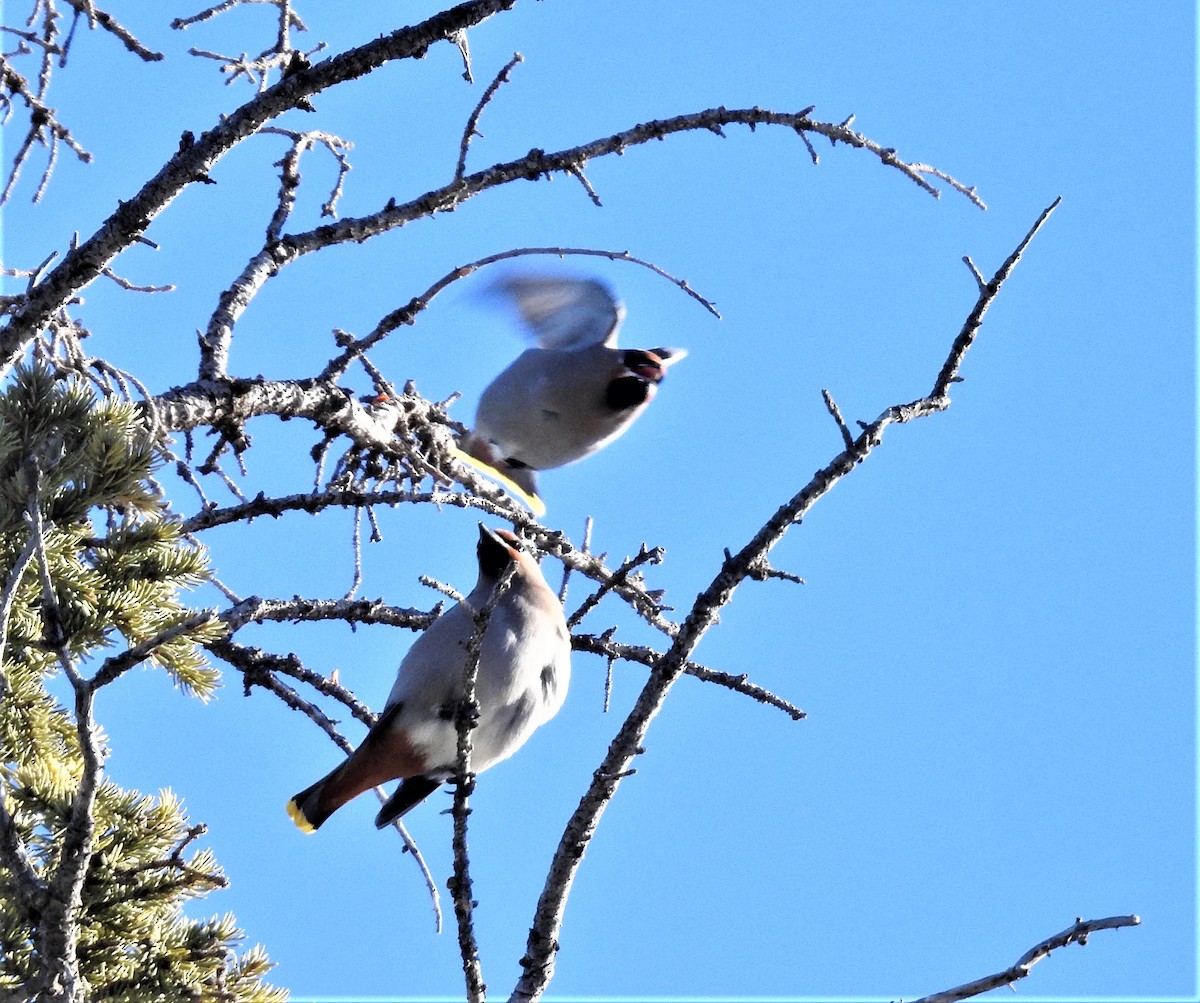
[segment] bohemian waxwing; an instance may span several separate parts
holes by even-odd
[[[615,346],[625,309],[601,282],[574,278],[531,276],[508,278],[495,287],[513,301],[538,346],[525,351],[485,389],[479,403],[473,430],[460,440],[459,458],[515,487],[539,516],[545,511],[537,492],[536,471],[565,465],[594,453],[621,435],[649,404],[668,367],[688,354],[678,348],[622,349]]]
[[[570,674],[570,640],[562,609],[533,558],[519,549],[516,536],[505,530],[492,531],[480,524],[478,581],[469,596],[437,619],[414,643],[402,662],[382,713],[358,749],[328,775],[294,796],[286,808],[301,830],[312,833],[338,808],[368,789],[397,778],[403,781],[379,811],[375,823],[380,828],[407,812],[454,775],[457,762],[456,706],[462,694],[467,645],[475,630],[474,614],[485,605],[509,563],[515,563],[515,574],[493,610],[482,640],[476,685],[479,719],[470,734],[472,745],[471,769],[477,774],[515,753],[538,727],[556,714],[565,700]]]

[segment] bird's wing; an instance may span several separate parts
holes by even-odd
[[[604,284],[596,280],[545,276],[514,276],[498,282],[495,288],[515,302],[523,321],[540,347],[554,349],[576,349],[595,344],[615,345],[617,332],[625,314],[624,307]]]

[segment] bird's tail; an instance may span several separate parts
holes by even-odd
[[[546,514],[546,506],[537,493],[535,472],[529,468],[510,468],[501,460],[497,466],[467,451],[472,445],[469,437],[463,440],[463,448],[452,448],[454,458],[498,483],[539,518]]]
[[[387,706],[361,745],[343,762],[324,777],[294,796],[287,805],[288,814],[303,832],[314,832],[339,808],[365,791],[394,779],[420,776],[426,769],[424,760],[409,742],[404,731],[393,726],[403,706],[399,701]],[[417,800],[429,793],[428,789]]]
[[[287,812],[297,826],[305,833],[313,833],[338,809],[368,789],[391,778],[395,775],[386,769],[377,769],[378,758],[362,754],[370,741],[368,737],[368,742],[327,775],[293,797],[287,804]]]
[[[383,828],[403,815],[425,799],[442,785],[442,781],[426,776],[418,776],[403,780],[397,789],[383,805],[376,817],[375,824],[377,828]]]
[[[334,774],[330,774],[294,796],[287,804],[286,808],[289,816],[301,831],[307,833],[315,832],[340,804],[330,806],[324,803],[323,795],[327,783]]]

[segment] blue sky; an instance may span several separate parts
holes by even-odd
[[[567,909],[552,998],[633,996],[911,999],[997,971],[1076,918],[1138,912],[1144,923],[1053,954],[1021,986],[1022,999],[1195,997],[1195,35],[1190,5],[1012,4],[971,12],[951,3],[690,5],[521,3],[469,34],[477,83],[468,87],[451,46],[324,95],[295,127],[323,128],[355,142],[341,213],[364,214],[448,180],[464,123],[488,80],[518,50],[525,60],[486,111],[467,168],[585,142],[646,120],[722,105],[815,110],[977,187],[987,212],[948,190],[937,201],[866,154],[816,140],[817,167],[789,129],[683,135],[591,164],[600,210],[573,179],[515,184],[371,242],[311,255],[271,281],[238,326],[232,370],[283,378],[311,375],[328,355],[334,326],[360,334],[455,266],[507,247],[556,245],[627,250],[683,278],[720,307],[720,322],[648,270],[587,259],[558,267],[607,279],[629,308],[622,344],[687,347],[654,404],[630,433],[596,457],[541,477],[551,524],[579,539],[591,514],[595,547],[617,561],[644,541],[667,551],[648,579],[681,612],[753,531],[841,448],[820,393],[828,387],[850,423],[925,394],[977,295],[963,254],[990,276],[1055,196],[1064,201],[994,304],[946,413],[889,431],[882,447],[793,529],[771,560],[808,583],[746,583],[694,657],[753,679],[806,709],[802,723],[691,678],[679,682],[589,848]],[[117,783],[182,795],[232,882],[193,912],[232,911],[298,999],[462,995],[453,927],[437,936],[421,878],[365,797],[308,838],[291,827],[283,802],[337,762],[338,753],[313,726],[260,692],[246,700],[232,672],[217,700],[201,706],[148,670],[105,692],[99,704]],[[96,162],[87,168],[64,156],[41,207],[30,207],[33,170],[4,212],[4,263],[26,267],[93,229],[173,152],[184,128],[199,133],[252,94],[185,50],[258,51],[272,39],[272,15],[254,6],[180,34],[139,3],[110,8],[168,59],[141,66],[99,34],[79,36],[53,103]],[[273,205],[281,137],[248,141],[168,210],[116,269],[137,282],[176,282],[178,292],[149,298],[98,284],[84,292],[92,346],[161,391],[195,376],[195,332],[259,242]],[[636,666],[618,666],[606,715],[603,661],[576,653],[568,705],[519,755],[481,778],[470,828],[484,977],[496,999],[511,991],[546,866],[566,820],[645,678]],[[487,307],[483,275],[456,285],[372,357],[398,385],[409,378],[431,399],[463,393],[452,414],[466,422],[485,383],[522,348],[511,324]],[[352,580],[347,514],[217,530],[205,537],[222,579],[244,596],[341,596]],[[438,598],[416,580],[423,572],[467,590],[474,580],[472,512],[382,511],[383,542],[366,548],[362,594],[426,609]],[[391,629],[256,627],[244,640],[301,656],[380,707],[410,636]],[[434,4],[303,6],[309,36],[337,50],[431,14]],[[306,490],[312,429],[257,425],[247,492]],[[436,798],[408,818],[440,886],[450,872],[450,821]],[[334,168],[310,153],[295,225],[313,226]],[[655,643],[647,629],[615,613],[625,641]],[[588,593],[576,579],[568,612]],[[604,606],[583,627],[607,627]]]

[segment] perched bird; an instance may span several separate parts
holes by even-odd
[[[456,707],[462,696],[467,645],[475,631],[475,614],[484,607],[510,563],[516,572],[495,606],[482,638],[476,686],[479,718],[471,732],[471,769],[477,774],[516,752],[539,726],[553,717],[564,703],[570,676],[570,640],[562,608],[532,557],[520,549],[515,535],[505,530],[491,531],[481,524],[478,546],[479,578],[471,593],[439,618],[415,641],[401,664],[384,709],[360,747],[332,772],[293,797],[286,809],[301,830],[312,833],[338,808],[368,789],[397,778],[403,781],[377,814],[375,825],[381,828],[405,813],[453,776],[457,762]]]
[[[486,388],[479,402],[473,430],[460,440],[458,457],[484,473],[510,483],[538,515],[545,511],[537,492],[536,471],[565,465],[590,455],[620,436],[650,403],[668,367],[686,356],[686,350],[674,348],[622,349],[616,346],[618,332],[625,313],[623,305],[597,280],[526,275],[499,282],[497,289],[512,299],[538,346],[525,351]]]

